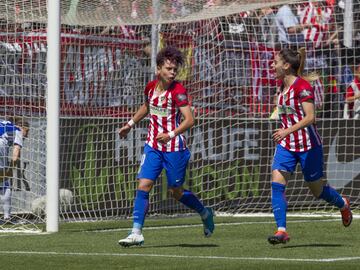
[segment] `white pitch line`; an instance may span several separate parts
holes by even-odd
[[[188,228],[199,227],[203,227],[203,224],[192,224],[190,225],[184,225],[162,226],[144,227],[144,230],[154,230],[171,229]],[[215,223],[215,226],[231,226],[244,225],[265,224],[274,224],[274,221],[255,221],[251,222],[245,222],[223,223]],[[337,222],[341,220],[342,219],[323,219],[317,220],[314,219],[310,220],[299,220],[287,221],[287,223],[308,223],[316,221],[317,222]],[[128,231],[131,229],[127,228],[118,228],[116,229],[106,229],[82,231],[82,232],[87,233],[95,233],[93,232],[100,233],[112,232],[121,231]]]
[[[236,260],[259,261],[281,261],[304,262],[316,262],[323,263],[342,261],[349,261],[360,260],[360,257],[350,257],[328,258],[318,259],[284,258],[280,257],[276,258],[272,257],[238,257],[216,256],[197,256],[175,255],[156,254],[120,253],[91,253],[69,252],[47,252],[25,251],[0,251],[0,254],[9,255],[9,254],[20,255],[29,255],[62,256],[101,256],[122,257],[126,257],[130,256],[135,257],[144,257],[167,258],[195,259],[227,260]]]

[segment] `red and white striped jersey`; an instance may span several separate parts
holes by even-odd
[[[289,91],[282,91],[278,98],[278,105],[277,103],[279,117],[282,123],[282,128],[286,129],[294,125],[300,121],[306,116],[301,103],[310,100],[314,100],[314,91],[310,84],[305,80],[299,77],[298,77],[288,90]],[[290,134],[279,142],[282,146],[291,151],[298,152],[302,152],[307,151],[314,147],[318,146],[322,144],[320,136],[316,128],[315,123]]]
[[[176,136],[166,144],[164,144],[157,142],[156,138],[159,133],[168,133],[172,131],[180,125],[181,116],[180,107],[189,105],[187,90],[178,81],[174,81],[168,89],[159,95],[156,90],[158,80],[154,80],[147,84],[144,92],[146,101],[149,105],[150,115],[150,124],[148,128],[148,133],[146,143],[147,144],[157,150],[165,152],[171,152],[180,151],[186,149],[186,144],[185,137],[181,134]]]
[[[311,24],[311,27],[304,29],[303,32],[306,41],[312,41],[315,48],[320,47],[321,43],[325,41],[328,37],[329,31],[329,23],[331,22],[331,18],[333,11],[333,9],[329,7],[314,6],[313,2],[309,2],[303,9],[299,8],[298,10],[298,14],[300,18],[300,24]]]

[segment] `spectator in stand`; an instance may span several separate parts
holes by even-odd
[[[119,26],[108,26],[104,28],[100,34],[103,35],[107,35],[109,34],[116,35],[122,38],[129,39],[137,39],[135,26],[125,25],[130,21],[135,20],[138,16],[138,5],[137,1],[116,1],[116,4],[114,4],[108,0],[101,0],[102,6],[95,13],[101,16],[109,16],[116,13],[116,19]]]
[[[203,6],[203,8],[208,8],[216,6],[221,5],[221,2],[223,1],[219,0],[208,0]]]
[[[298,48],[304,46],[304,36],[302,32],[308,25],[304,24],[300,24],[298,19],[293,11],[294,5],[284,5],[279,8],[276,17],[276,23],[278,31],[278,39],[281,44],[281,47],[291,47]]]
[[[344,112],[344,118],[348,119],[349,118],[360,119],[360,64],[358,64],[355,70],[354,75],[354,79],[348,87],[346,91],[345,105]]]
[[[328,76],[330,83],[325,95],[326,105],[325,111],[327,111],[326,116],[331,117],[338,117],[339,109],[339,98],[337,77],[338,71],[338,67],[341,66],[339,58],[339,47],[338,30],[335,23],[334,12],[334,4],[332,0],[320,1],[309,0],[307,3],[298,6],[298,13],[301,23],[310,26],[303,30],[304,37],[307,44],[308,56],[313,60],[312,64],[308,63],[308,66],[312,66],[316,69],[321,69]]]
[[[335,30],[333,22],[333,8],[325,2],[323,3],[316,1],[311,0],[302,7],[299,4],[298,9],[298,14],[300,19],[300,23],[304,25],[310,25],[303,30],[305,41],[312,45],[313,48],[328,47],[332,44],[338,44],[337,33]]]
[[[259,22],[261,29],[261,34],[260,41],[268,48],[275,48],[275,45],[277,41],[277,32],[276,19],[276,15],[273,7],[266,7],[266,8],[262,8],[260,11]]]

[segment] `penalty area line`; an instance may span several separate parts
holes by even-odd
[[[47,251],[49,252],[33,251],[0,251],[0,255],[25,255],[64,256],[94,256],[117,257],[140,257],[157,258],[190,259],[223,260],[261,261],[281,261],[304,262],[311,262],[326,263],[342,261],[349,261],[360,260],[360,257],[347,257],[314,259],[302,258],[284,258],[280,257],[276,258],[272,257],[238,257],[216,256],[198,256],[176,255],[155,254],[121,253],[96,253],[66,252],[55,252]]]

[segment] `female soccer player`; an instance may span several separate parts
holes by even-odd
[[[205,236],[210,237],[214,230],[213,213],[212,209],[203,207],[203,205],[191,191],[183,189],[183,184],[185,180],[185,174],[187,165],[190,158],[190,153],[186,146],[185,137],[181,134],[194,125],[194,118],[188,100],[187,92],[183,86],[175,80],[178,71],[178,67],[183,64],[183,57],[180,51],[173,47],[166,47],[159,52],[156,59],[157,65],[157,79],[148,83],[144,91],[145,97],[145,101],[130,121],[119,130],[120,137],[125,137],[129,132],[132,127],[150,113],[150,123],[148,129],[148,134],[138,176],[139,183],[134,204],[133,217],[133,227],[131,232],[127,238],[119,240],[119,244],[123,246],[142,245],[144,241],[142,230],[149,203],[149,193],[162,170],[165,169],[167,177],[168,186],[174,198],[182,203],[186,206],[198,212],[203,222]],[[180,122],[181,114],[184,119]]]
[[[11,204],[11,186],[10,179],[8,179],[12,177],[12,171],[20,157],[20,154],[23,143],[23,138],[27,137],[29,129],[29,123],[21,118],[16,116],[13,120],[9,121],[1,121],[0,124],[0,195],[3,202],[4,216],[3,215],[4,220],[1,222],[6,222],[10,220]],[[10,165],[8,160],[10,147],[12,147],[12,154],[10,160]]]
[[[268,238],[269,243],[273,244],[286,243],[291,239],[286,231],[286,219],[287,203],[285,195],[285,189],[289,173],[293,173],[298,162],[300,162],[304,178],[314,196],[322,199],[339,208],[341,212],[343,225],[346,227],[350,225],[352,220],[352,215],[348,199],[339,195],[337,191],[330,187],[323,178],[323,152],[321,139],[316,129],[315,120],[314,93],[310,84],[305,80],[299,76],[302,72],[304,66],[305,56],[305,50],[295,51],[288,49],[283,49],[276,55],[273,66],[277,79],[282,80],[282,85],[280,89],[277,105],[279,117],[282,123],[282,127],[274,132],[272,136],[277,145],[272,166],[272,206],[275,219],[278,228],[276,233]]]

